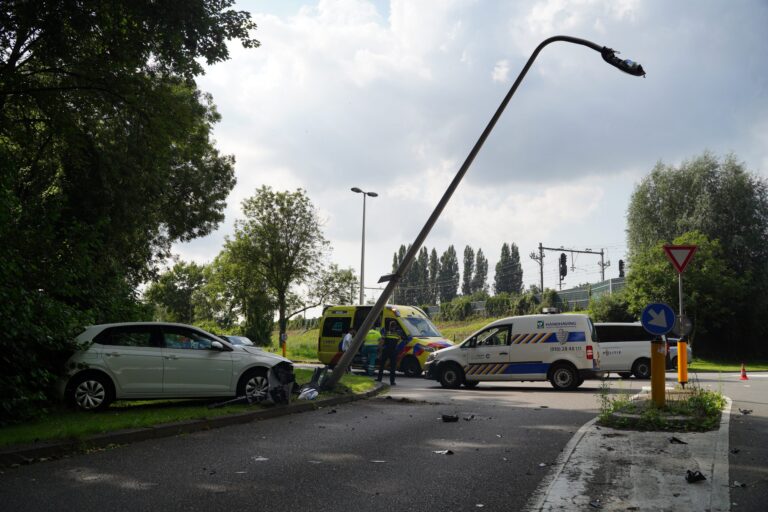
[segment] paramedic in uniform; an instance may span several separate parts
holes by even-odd
[[[395,374],[397,366],[397,346],[401,339],[397,322],[391,319],[386,325],[381,342],[382,346],[382,350],[378,376],[377,381],[381,382],[383,377],[384,368],[388,360],[390,364],[389,370],[390,380],[390,385],[395,385]]]
[[[366,374],[371,376],[375,375],[376,368],[377,354],[379,352],[382,338],[380,331],[376,329],[371,329],[366,336],[363,347],[363,352],[367,359]]]

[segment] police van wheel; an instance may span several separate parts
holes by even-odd
[[[418,361],[415,357],[409,356],[402,360],[400,367],[406,377],[417,377],[421,375],[422,371],[421,367]]]
[[[651,376],[651,367],[650,360],[646,358],[641,358],[634,362],[632,369],[632,372],[635,377],[639,379],[649,379]]]
[[[441,369],[440,378],[440,382],[443,387],[453,389],[457,388],[462,384],[463,378],[463,373],[461,369],[458,365],[452,363],[448,363]]]
[[[550,380],[553,387],[557,390],[574,390],[580,385],[578,372],[576,370],[571,364],[559,364],[551,369]]]

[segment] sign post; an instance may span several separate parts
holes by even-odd
[[[684,389],[688,381],[687,364],[687,349],[688,339],[692,326],[690,322],[684,315],[683,300],[683,284],[682,275],[686,267],[692,258],[698,247],[695,245],[665,245],[664,248],[665,253],[677,271],[679,280],[678,284],[679,300],[679,316],[676,325],[676,333],[680,336],[677,347],[678,381]]]
[[[651,303],[646,306],[641,315],[641,322],[646,331],[655,336],[651,344],[651,397],[654,404],[658,407],[663,407],[665,403],[665,364],[666,344],[663,337],[673,328],[675,321],[675,314],[671,307],[662,303]]]

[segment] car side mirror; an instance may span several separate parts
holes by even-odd
[[[224,346],[221,342],[217,341],[212,341],[211,344],[211,348],[214,350],[222,351],[224,350]]]

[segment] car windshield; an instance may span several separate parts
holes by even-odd
[[[438,330],[428,319],[421,317],[410,316],[408,317],[401,317],[403,323],[411,336],[426,337],[442,337]]]
[[[241,336],[225,336],[224,338],[232,344],[234,345],[238,345],[253,346],[254,344],[249,338]]]

